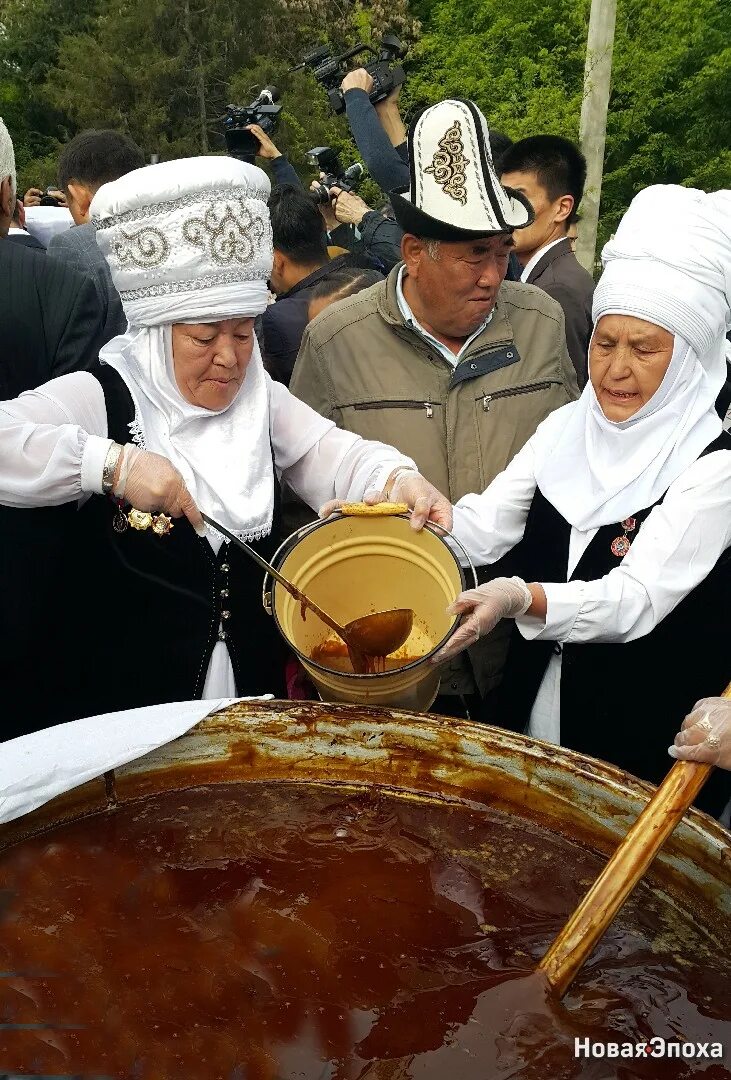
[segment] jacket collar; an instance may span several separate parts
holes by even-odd
[[[528,283],[532,283],[554,261],[566,255],[573,255],[570,239],[568,236],[552,244],[541,256],[533,267],[525,280]]]
[[[339,268],[347,257],[341,255],[334,259],[327,262],[298,282],[288,290],[277,297],[278,301],[295,295],[302,290],[310,287],[318,282],[330,273]]]

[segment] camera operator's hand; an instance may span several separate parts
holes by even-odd
[[[336,186],[329,189],[332,208],[337,222],[359,226],[366,213],[370,212],[371,208],[357,195],[351,192],[344,191]]]
[[[23,205],[26,207],[39,206],[44,193],[40,188],[32,187],[25,192],[23,199]]]
[[[344,78],[341,84],[341,89],[343,93],[351,89],[362,89],[369,95],[373,91],[374,85],[374,81],[372,77],[365,69],[361,67],[347,73]]]
[[[60,207],[67,208],[67,202],[66,195],[60,189],[54,188],[49,188],[45,194],[56,200],[57,205]]]
[[[260,126],[256,124],[252,124],[245,127],[259,142],[259,148],[257,152],[257,156],[267,160],[273,160],[282,156],[282,155],[270,138],[268,137]]]
[[[337,218],[330,203],[317,203],[325,223],[326,228],[329,233],[336,229],[340,223]],[[310,185],[310,190],[315,191],[319,185],[326,177],[325,172],[320,172],[320,182],[314,180]]]
[[[401,116],[398,103],[402,85],[398,85],[381,101],[376,103],[374,107],[380,122],[394,147],[402,145],[407,139],[407,131]]]

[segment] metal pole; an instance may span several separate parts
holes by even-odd
[[[587,162],[587,177],[581,212],[576,248],[577,260],[593,275],[594,267],[605,148],[606,125],[611,79],[612,58],[616,17],[616,0],[592,0],[588,34],[580,128],[580,145]]]

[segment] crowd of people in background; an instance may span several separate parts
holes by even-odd
[[[725,337],[731,325],[731,199],[660,188],[633,203],[605,259],[607,268],[599,286],[573,253],[587,166],[576,143],[540,132],[516,142],[492,130],[471,101],[441,101],[420,112],[406,130],[395,93],[373,106],[371,75],[359,68],[341,83],[351,134],[383,201],[370,207],[356,191],[313,177],[311,190],[260,126],[249,127],[272,185],[257,167],[217,156],[146,166],[143,152],[126,133],[99,129],[75,135],[59,156],[57,188],[17,192],[12,137],[0,122],[0,431],[6,439],[0,482],[4,593],[2,677],[6,688],[16,682],[19,723],[0,729],[0,741],[75,715],[189,697],[287,691],[283,649],[263,617],[248,644],[244,608],[260,609],[247,563],[203,529],[198,509],[207,509],[266,553],[332,498],[361,498],[374,486],[435,520],[452,522],[480,567],[481,589],[460,599],[464,633],[444,656],[436,713],[495,723],[600,756],[657,783],[669,743],[697,697],[722,689],[723,625],[731,598],[731,438],[722,428],[731,404]],[[174,532],[175,567],[142,549],[138,566],[117,517],[125,500],[146,513],[187,517],[194,528]],[[714,700],[678,734],[672,753],[730,765],[731,716]],[[131,639],[147,660],[130,692],[109,690],[115,653]],[[635,709],[620,710],[624,691],[649,710],[662,657],[676,657],[663,677],[662,715],[638,735]],[[28,706],[18,672],[41,645],[50,694]],[[621,672],[590,730],[584,722],[597,681],[612,666]],[[175,628],[174,662],[156,671],[156,620]],[[720,815],[730,793],[723,781],[707,790],[706,805]],[[240,483],[217,473],[220,463],[247,459]],[[681,250],[673,261],[667,237],[674,227]],[[80,653],[88,658],[93,678],[74,665]],[[681,655],[692,640],[694,660],[683,669]],[[106,537],[103,560],[88,537]],[[68,612],[77,606],[77,631],[69,635]],[[705,531],[703,558],[693,543]]]

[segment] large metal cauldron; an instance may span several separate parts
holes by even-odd
[[[274,701],[238,704],[201,722],[183,737],[95,781],[89,782],[19,819],[0,826],[0,850],[37,833],[144,795],[212,783],[277,780],[330,783],[336,785],[379,785],[398,790],[463,798],[542,823],[601,852],[611,852],[645,805],[653,790],[650,786],[609,765],[584,756],[494,728],[468,722],[372,707]],[[715,820],[691,809],[666,844],[652,870],[654,880],[665,892],[680,897],[686,910],[699,903],[717,913],[719,929],[727,931],[731,909],[731,836]]]
[[[553,935],[601,864],[595,853],[612,850],[645,804],[651,788],[598,761],[488,727],[372,707],[272,702],[241,704],[208,719],[172,743],[0,828],[1,863],[16,868],[7,879],[41,920],[6,922],[0,960],[11,963],[4,1007],[23,1030],[0,1031],[0,1057],[17,1071],[141,1076],[142,1080],[250,1076],[252,1080],[440,1080],[453,1075],[469,1080],[576,1080],[705,1075],[731,1077],[722,1063],[650,1061],[629,1072],[621,1062],[577,1060],[574,1039],[584,1031],[613,1040],[620,1029],[643,1039],[659,1031],[693,1049],[696,1038],[722,1052],[729,1027],[727,976],[731,951],[731,838],[717,823],[692,810],[677,829],[645,882],[601,944],[574,987],[571,1008],[547,1000],[541,982],[529,974],[540,956],[523,935],[522,912],[536,910],[542,951],[550,941],[539,927],[548,912]],[[301,831],[290,826],[302,798],[330,807],[361,807],[365,816],[353,848],[332,854],[333,823],[329,810]],[[139,872],[149,843],[159,852],[172,823],[163,806],[181,809],[176,827],[187,855],[165,871]],[[76,863],[59,865],[69,833],[85,834],[101,877],[74,879]],[[59,1069],[55,1043],[45,1041],[49,1014],[76,1034],[55,1033],[71,1047]],[[432,848],[428,831],[410,828],[421,815],[449,830],[445,847]],[[389,846],[368,850],[382,829],[409,855],[393,860]],[[32,836],[87,815],[89,820],[36,842]],[[247,800],[258,808],[237,833],[237,807]],[[50,989],[50,1013],[34,1010],[46,980]],[[269,860],[287,833],[287,859]],[[182,889],[188,898],[181,912],[168,903]],[[26,971],[40,972],[31,987],[16,984]],[[128,821],[137,821],[137,832],[116,843]],[[194,807],[210,806],[212,816],[201,824]],[[267,788],[280,800],[268,819]],[[483,869],[493,898],[483,906]],[[226,880],[235,883],[228,902],[220,891]],[[478,860],[478,880],[464,869]],[[488,821],[500,821],[496,832],[482,831]],[[509,962],[500,973],[503,940]],[[193,916],[201,899],[208,913]]]

